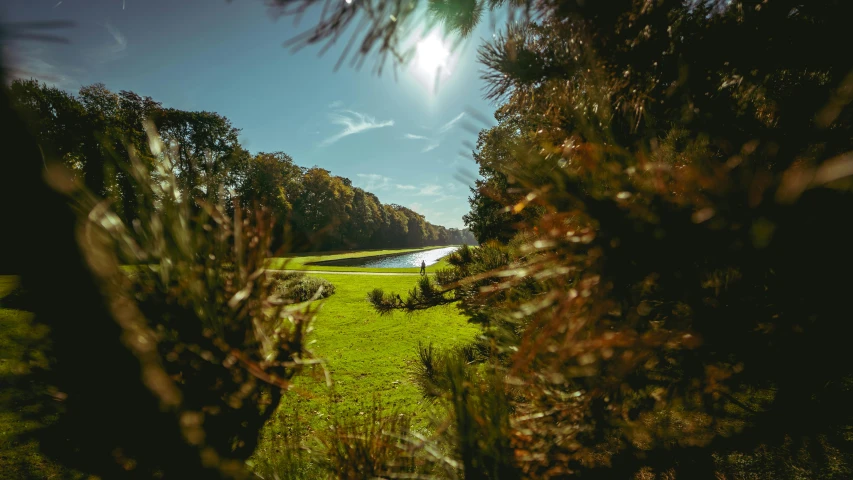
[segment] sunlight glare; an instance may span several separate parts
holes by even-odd
[[[450,56],[450,51],[439,36],[434,33],[417,43],[415,61],[418,68],[425,74],[433,78],[440,74],[448,74],[448,60]]]

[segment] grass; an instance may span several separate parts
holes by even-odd
[[[37,405],[42,402],[40,388],[25,376],[32,371],[46,366],[46,360],[42,352],[43,342],[47,332],[46,327],[32,325],[32,313],[0,307],[0,473],[3,478],[68,478],[71,473],[40,455],[37,439],[28,438],[29,433],[42,426]],[[18,279],[13,276],[0,276],[0,302],[18,286]]]
[[[396,312],[383,317],[376,313],[366,299],[368,290],[379,288],[403,294],[415,285],[417,278],[408,276],[372,276],[316,274],[336,285],[336,294],[325,300],[315,318],[311,347],[314,353],[325,360],[333,382],[332,388],[326,386],[321,368],[295,378],[294,386],[283,401],[278,418],[269,423],[257,455],[274,455],[279,449],[275,442],[282,442],[295,418],[303,425],[304,436],[311,437],[311,432],[328,428],[325,419],[332,415],[369,415],[374,402],[379,401],[386,411],[411,415],[415,428],[426,428],[433,407],[421,394],[411,377],[417,354],[417,342],[432,343],[439,349],[470,343],[481,330],[469,323],[453,304],[410,314]]]
[[[411,415],[416,427],[426,427],[431,404],[424,400],[411,377],[412,367],[416,361],[418,342],[432,343],[440,349],[470,342],[480,332],[452,304],[411,314],[396,312],[386,316],[379,316],[367,301],[367,293],[375,287],[404,294],[415,285],[419,277],[402,275],[376,276],[314,274],[336,285],[336,293],[322,302],[315,319],[311,348],[318,357],[323,358],[333,381],[332,388],[327,387],[322,369],[314,368],[297,377],[280,410],[290,423],[274,418],[267,427],[259,452],[277,452],[282,430],[291,429],[294,415],[304,424],[301,431],[304,437],[329,426],[324,420],[330,415],[368,412],[377,399],[389,411]],[[44,361],[39,348],[34,348],[47,332],[31,324],[32,315],[27,312],[0,308],[0,407],[0,478],[66,478],[70,473],[40,455],[37,442],[21,436],[41,425],[26,410],[35,403],[32,385],[23,383],[23,376]],[[287,268],[330,269],[345,271],[372,271],[354,267],[304,267],[305,262],[421,250],[420,249],[357,252],[328,255],[308,255],[288,258]],[[17,287],[16,277],[0,276],[0,299]],[[281,268],[284,259],[274,259],[272,265]],[[416,273],[419,269],[413,268],[399,270]],[[427,270],[440,268],[442,261]],[[373,269],[386,272],[392,269]],[[315,478],[313,473],[304,478]]]
[[[299,386],[302,393],[300,400],[322,404],[329,393],[340,408],[349,409],[376,392],[381,392],[384,404],[416,414],[420,394],[414,383],[409,381],[409,365],[416,360],[418,342],[434,343],[436,347],[443,348],[470,342],[480,332],[479,328],[470,324],[453,304],[411,314],[397,312],[381,317],[367,301],[367,293],[375,287],[404,293],[416,284],[417,278],[401,276],[384,277],[324,274],[317,274],[336,285],[336,294],[326,300],[315,318],[311,350],[325,361],[334,381],[333,389],[328,391],[322,383],[306,382]]]
[[[448,247],[447,246],[429,247],[409,249],[367,250],[348,252],[330,252],[318,254],[307,254],[273,258],[268,265],[272,269],[287,269],[313,271],[370,272],[401,273],[419,273],[419,267],[406,268],[369,268],[340,266],[306,265],[313,262],[385,255],[407,253]],[[437,263],[427,267],[427,272],[433,272],[438,269],[447,268],[449,265],[444,258]]]
[[[327,388],[318,370],[316,377],[304,376],[298,380],[289,399],[316,407],[312,410],[318,413],[332,401],[338,409],[353,410],[375,393],[380,392],[383,404],[410,413],[417,413],[420,393],[409,379],[410,366],[416,359],[418,342],[433,343],[440,348],[471,342],[479,332],[479,328],[470,324],[453,304],[411,314],[397,312],[381,317],[367,301],[367,292],[375,288],[404,292],[415,285],[418,279],[406,276],[371,276],[316,274],[336,285],[336,294],[324,301],[314,320],[311,349],[319,357],[324,359],[334,382],[332,389]]]

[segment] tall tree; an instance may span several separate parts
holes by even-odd
[[[346,239],[346,247],[351,248],[365,247],[369,245],[369,241],[379,229],[383,221],[381,214],[381,204],[376,196],[359,188],[354,188],[353,193],[352,206],[347,223],[343,226],[343,232]]]
[[[185,191],[194,196],[218,198],[221,190],[237,189],[239,184],[237,179],[244,174],[248,155],[238,142],[239,129],[234,128],[228,119],[218,114],[210,112],[189,112],[173,109],[166,109],[157,123],[160,132],[166,145],[176,150],[175,165],[172,165]]]
[[[522,125],[517,118],[500,110],[496,115],[499,124],[493,128],[481,131],[478,137],[477,149],[474,153],[474,159],[478,164],[480,177],[471,190],[472,196],[468,199],[472,210],[462,218],[479,242],[484,242],[489,240],[508,241],[523,224],[541,214],[541,208],[519,208],[520,202],[529,192],[528,186],[519,183],[527,174],[519,175],[518,170],[523,170],[528,167],[516,161],[520,152],[517,150],[521,137],[530,131],[529,126],[522,131]]]
[[[288,155],[282,152],[260,153],[249,159],[245,177],[240,186],[239,193],[244,208],[262,207],[266,208],[273,214],[276,224],[276,233],[273,240],[274,247],[278,247],[286,240],[294,215],[294,204],[301,194],[304,169],[294,164],[293,159]]]
[[[340,177],[333,176],[328,170],[314,167],[307,170],[303,178],[303,186],[302,193],[296,203],[298,215],[296,220],[298,228],[309,238],[328,247],[337,247],[342,245],[342,226],[348,222],[354,195],[353,189]]]
[[[83,104],[74,96],[56,88],[42,84],[35,80],[14,80],[9,87],[9,95],[10,101],[25,123],[28,129],[38,141],[44,156],[52,160],[60,160],[82,175],[87,187],[96,194],[104,195],[104,166],[99,153],[94,127]]]

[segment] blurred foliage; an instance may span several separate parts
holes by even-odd
[[[296,409],[292,412],[283,408],[278,410],[272,417],[268,427],[262,433],[263,440],[259,444],[254,457],[247,462],[252,469],[253,473],[264,479],[310,480],[324,477],[325,470],[320,464],[323,456],[321,451],[322,445],[317,445],[316,441],[308,446],[304,445],[306,439],[314,439],[313,433],[303,417],[304,413],[298,410],[299,403],[295,402]]]
[[[429,21],[461,36],[469,35],[488,9],[512,14],[506,29],[479,50],[490,99],[498,102],[497,125],[481,133],[475,154],[482,178],[475,186],[466,222],[484,244],[452,255],[451,268],[422,279],[407,297],[374,289],[368,297],[378,311],[417,310],[455,302],[485,329],[477,344],[447,353],[422,346],[415,376],[427,397],[447,408],[431,439],[406,429],[405,422],[373,413],[362,423],[341,419],[325,442],[327,472],[341,478],[429,475],[471,479],[554,478],[850,478],[853,374],[847,335],[853,254],[846,216],[853,205],[853,57],[838,52],[847,41],[851,5],[844,0],[784,0],[444,1],[428,1]],[[157,123],[153,101],[92,86],[81,91],[79,102],[62,93],[20,84],[27,123],[48,148],[43,158],[66,163],[94,193],[113,198],[119,215],[84,194],[51,164],[46,172],[51,189],[41,181],[41,156],[20,124],[2,134],[20,161],[8,168],[17,185],[3,185],[3,205],[22,202],[31,208],[10,218],[23,234],[2,239],[34,300],[36,316],[52,328],[54,368],[65,411],[52,438],[69,443],[50,451],[70,464],[111,477],[140,472],[186,476],[238,475],[262,424],[280,398],[280,389],[302,362],[306,318],[270,296],[273,284],[261,271],[262,253],[271,242],[266,207],[292,219],[306,240],[329,247],[370,238],[369,228],[412,246],[434,241],[428,223],[400,207],[383,205],[326,171],[295,169],[287,156],[276,154],[253,160],[228,140],[234,132],[222,118],[173,112],[175,124]],[[327,5],[314,28],[290,41],[293,48],[337,40],[345,30],[353,34],[340,59],[404,62],[411,53],[404,40],[416,25],[418,2],[356,0]],[[268,0],[273,12],[300,17],[319,0]],[[132,282],[116,270],[115,249],[144,265]],[[58,276],[43,276],[47,238],[62,261]],[[130,160],[103,164],[107,175],[84,164],[98,155]],[[58,319],[68,314],[91,321],[86,333]],[[161,433],[155,445],[131,434],[144,427]],[[110,386],[86,370],[95,364],[110,370]],[[178,140],[155,149],[156,128]],[[250,184],[243,206],[227,192]],[[196,127],[222,140],[209,144],[195,137]],[[171,156],[167,169],[147,168],[162,156]],[[80,117],[99,127],[72,132]],[[291,198],[290,179],[299,176],[300,196]],[[70,195],[83,216],[64,208]],[[132,130],[150,116],[153,127]],[[271,171],[283,181],[264,182]],[[354,214],[373,220],[357,225]]]
[[[33,434],[55,419],[56,410],[40,398],[52,393],[41,377],[49,362],[45,352],[49,332],[45,326],[33,323],[33,314],[28,311],[32,304],[28,294],[19,284],[16,276],[0,276],[0,470],[8,478],[84,478],[82,474],[64,468],[39,454],[39,443]]]
[[[370,297],[378,311],[413,310],[455,301],[487,328],[474,361],[468,352],[421,353],[424,394],[443,398],[452,419],[465,419],[474,395],[482,405],[473,408],[487,432],[462,427],[444,439],[461,463],[483,456],[513,465],[496,472],[484,461],[464,467],[464,478],[846,478],[851,472],[851,360],[843,331],[848,317],[852,239],[843,219],[851,207],[853,61],[837,53],[850,11],[845,1],[689,2],[654,1],[529,3],[537,22],[513,24],[479,51],[490,98],[500,101],[496,126],[481,133],[475,156],[482,178],[475,187],[466,222],[485,244],[451,258],[452,271],[441,272],[404,298],[376,290]],[[469,385],[489,385],[495,373],[507,387],[465,391],[453,387],[454,368],[468,368]],[[501,396],[507,404],[509,428],[500,422],[489,396]],[[509,441],[510,451],[473,444],[489,435]]]
[[[353,480],[367,478],[381,478],[408,477],[416,472],[417,462],[410,447],[409,422],[408,416],[388,411],[375,399],[367,412],[347,415],[332,414],[332,422],[328,430],[320,433],[319,437],[325,454],[320,463],[334,479]]]
[[[181,155],[166,147],[147,116],[138,119],[145,128],[145,142],[125,143],[127,184],[132,187],[133,213],[126,224],[110,204],[87,189],[65,158],[43,153],[8,103],[3,89],[4,118],[9,120],[3,139],[16,159],[3,186],[3,205],[27,205],[3,210],[19,233],[3,239],[3,266],[20,274],[25,300],[37,323],[48,327],[47,370],[39,379],[51,394],[32,399],[46,415],[58,409],[55,421],[46,419],[38,435],[42,451],[65,466],[106,478],[143,477],[246,478],[245,461],[254,451],[260,429],[279,404],[282,392],[301,365],[312,360],[303,343],[311,316],[310,310],[294,308],[272,297],[276,288],[263,273],[269,249],[271,220],[263,208],[253,209],[248,216],[235,204],[231,215],[220,190],[208,189],[198,196],[174,171]],[[119,266],[119,257],[137,265],[129,276]],[[87,103],[106,97],[86,93]],[[58,256],[46,262],[48,250]]]
[[[263,478],[300,479],[333,478],[351,480],[370,478],[428,478],[440,471],[432,452],[424,451],[420,435],[411,428],[409,416],[385,407],[376,396],[361,406],[361,410],[342,412],[333,408],[327,417],[330,422],[322,428],[312,431],[298,409],[292,412],[280,411],[277,420],[266,433],[270,439],[252,462],[253,471]]]

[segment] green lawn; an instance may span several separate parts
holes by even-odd
[[[370,272],[403,273],[418,273],[420,268],[381,268],[375,269],[357,267],[312,265],[305,265],[313,262],[351,258],[359,258],[402,253],[406,253],[439,248],[446,248],[447,246],[407,249],[377,250],[367,250],[348,252],[334,252],[298,255],[273,258],[268,265],[270,269],[288,269],[312,271]],[[449,267],[445,258],[435,264],[427,267],[427,272],[432,272],[438,269]]]
[[[301,381],[299,387],[305,394],[292,396],[320,408],[327,400],[327,396],[333,392],[338,407],[354,409],[359,400],[369,399],[375,393],[381,393],[383,404],[416,414],[420,394],[409,378],[410,365],[416,359],[418,342],[433,343],[438,347],[447,347],[471,342],[479,332],[479,327],[470,324],[453,304],[411,314],[399,312],[381,316],[373,310],[366,298],[367,293],[375,287],[404,293],[418,282],[416,277],[400,276],[369,276],[318,274],[335,285],[337,293],[325,300],[315,318],[311,349],[326,362],[335,384],[330,392],[321,382]]]
[[[336,285],[336,293],[325,300],[315,318],[311,349],[319,357],[324,359],[333,381],[331,389],[325,385],[321,369],[316,368],[297,377],[291,390],[283,400],[279,416],[270,422],[256,456],[265,464],[282,450],[277,442],[283,442],[296,414],[301,425],[303,439],[311,440],[313,431],[328,428],[326,421],[330,414],[368,414],[375,401],[379,401],[387,413],[402,413],[411,415],[415,428],[426,428],[433,405],[422,399],[421,393],[411,379],[413,366],[417,360],[417,342],[431,343],[440,349],[470,343],[480,331],[480,327],[470,324],[453,304],[411,314],[396,312],[383,317],[377,314],[366,299],[367,292],[375,288],[397,291],[404,295],[418,281],[416,276],[372,276],[316,274]],[[299,478],[312,478],[313,472]]]
[[[367,293],[375,287],[404,294],[419,280],[416,276],[392,275],[386,276],[315,274],[332,282],[336,287],[336,294],[323,301],[315,318],[310,347],[318,358],[324,358],[333,382],[331,389],[326,386],[321,368],[309,369],[295,379],[293,388],[287,393],[280,410],[285,416],[297,412],[308,433],[326,427],[325,419],[329,414],[367,411],[377,399],[388,411],[410,414],[416,426],[426,427],[431,405],[423,400],[411,377],[412,366],[416,360],[418,342],[433,343],[436,347],[445,348],[470,342],[480,332],[479,327],[470,324],[453,304],[409,315],[398,312],[385,316],[377,315],[367,301]],[[68,474],[40,456],[35,440],[20,440],[17,436],[39,426],[38,422],[27,418],[27,405],[32,403],[32,386],[24,383],[21,376],[43,361],[38,348],[33,348],[46,333],[30,324],[31,313],[0,308],[0,408],[0,478],[60,478]],[[277,433],[288,427],[276,416],[266,430],[258,455],[275,456]],[[341,255],[295,257],[301,263],[323,259],[384,254],[375,251]],[[16,287],[15,277],[0,277],[0,299]],[[338,267],[342,270],[355,271],[360,269]]]

